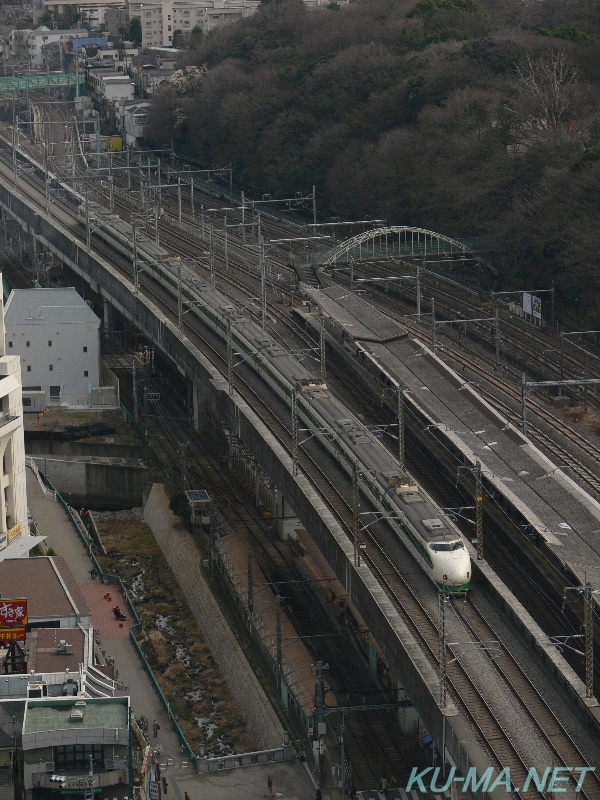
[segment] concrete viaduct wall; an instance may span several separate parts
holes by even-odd
[[[480,773],[490,766],[489,760],[464,720],[451,705],[443,715],[437,703],[439,682],[437,674],[425,658],[395,609],[367,567],[354,568],[353,546],[304,476],[293,477],[291,458],[252,410],[237,394],[229,396],[226,382],[197,347],[170,322],[153,302],[141,295],[134,295],[130,284],[101,256],[87,253],[83,244],[74,239],[72,231],[38,213],[28,199],[13,196],[11,191],[0,182],[0,204],[49,250],[83,278],[115,308],[129,320],[162,351],[194,385],[195,424],[201,424],[202,407],[207,407],[243,441],[294,508],[306,529],[312,536],[360,612],[393,669],[403,684],[419,715],[441,750],[444,741],[448,752],[464,775],[471,765]]]

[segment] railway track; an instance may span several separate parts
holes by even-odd
[[[480,693],[464,684],[460,687],[467,697],[466,706],[473,724],[483,740],[492,741],[496,760],[499,765],[508,762],[515,765],[515,770],[526,769],[525,761],[516,748],[512,747],[504,735],[502,724],[497,719]],[[330,507],[344,529],[348,532],[350,528],[351,518],[347,502],[331,483],[324,488],[323,472],[304,450],[300,455],[301,468]],[[385,566],[385,571],[379,570],[380,579],[387,585],[397,605],[406,615],[406,604],[411,606],[411,624],[420,632],[431,626],[429,648],[435,641],[436,633],[430,616],[423,607],[417,615],[419,605],[414,597],[409,601],[403,589],[402,600],[399,599],[400,583],[392,587],[389,581],[390,561]],[[259,414],[289,452],[291,444],[289,431],[259,396],[257,390],[246,381],[242,391],[254,409]],[[212,345],[203,338],[202,350],[212,349],[214,353],[211,359],[224,372],[224,360],[222,355],[217,354]],[[156,300],[167,313],[173,314],[173,308],[165,304],[165,297],[155,297]],[[186,323],[186,333],[192,341],[199,343],[198,331],[192,331]],[[240,391],[242,380],[238,377],[235,384]],[[535,720],[535,724],[542,728],[546,722]],[[370,554],[373,570],[378,570]]]

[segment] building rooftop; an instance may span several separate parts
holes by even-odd
[[[5,309],[5,325],[18,324],[26,324],[37,325],[61,323],[61,324],[76,323],[88,324],[93,323],[99,324],[100,320],[74,288],[36,288],[32,289],[13,290],[7,302]]]
[[[85,651],[86,637],[84,631],[78,628],[65,629],[57,628],[36,628],[31,631],[31,641],[28,662],[28,669],[33,670],[37,673],[44,673],[63,672],[67,669],[74,673],[78,672],[80,664],[85,663]],[[61,641],[65,641],[65,646],[61,646]]]
[[[85,698],[85,705],[76,706],[77,702],[82,703],[81,699],[74,697],[63,699],[52,698],[27,701],[23,730],[23,735],[49,731],[70,729],[74,727],[78,729],[128,729],[128,697],[118,698]],[[81,716],[74,720],[71,715],[75,710],[83,712]]]
[[[30,623],[37,621],[77,615],[92,615],[89,607],[63,557],[45,556],[32,558],[13,559],[0,562],[0,584],[3,598],[26,598],[28,602],[28,613]]]
[[[46,36],[49,34],[63,36],[72,36],[83,37],[87,36],[87,31],[84,29],[69,29],[51,30],[45,26],[40,26],[38,29],[31,31],[30,36]]]

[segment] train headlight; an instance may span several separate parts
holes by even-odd
[[[447,581],[448,577],[448,575],[447,574],[443,574],[443,576],[442,576],[444,581]]]

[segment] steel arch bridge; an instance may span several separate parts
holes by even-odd
[[[432,256],[442,259],[480,261],[474,250],[460,241],[426,229],[404,226],[391,226],[366,231],[342,242],[325,255],[321,268],[333,265],[343,258],[345,261],[390,258],[421,258]]]

